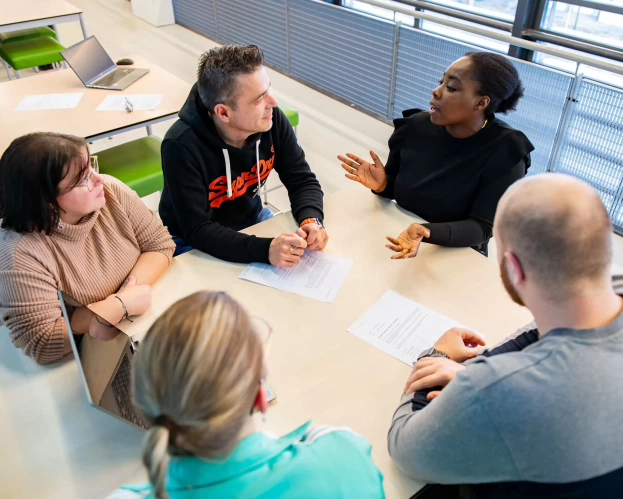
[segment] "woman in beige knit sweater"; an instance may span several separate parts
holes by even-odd
[[[72,329],[78,334],[88,333],[104,338],[110,329],[106,323],[98,322],[91,310],[115,325],[125,317],[144,313],[151,304],[151,284],[159,278],[169,265],[175,246],[166,228],[133,191],[112,177],[100,175],[93,170],[87,144],[82,138],[50,133],[38,133],[24,136],[13,141],[0,160],[0,323],[7,325],[14,345],[42,364],[58,360],[71,351],[68,335],[61,313],[57,290],[61,289],[88,307],[76,308],[71,319]]]

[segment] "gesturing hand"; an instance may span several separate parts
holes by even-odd
[[[386,245],[386,247],[400,254],[390,257],[393,259],[402,259],[415,257],[418,253],[419,247],[423,237],[430,237],[430,230],[419,224],[412,224],[409,228],[400,234],[397,239],[387,236],[387,239],[392,245]]]
[[[346,157],[340,155],[338,158],[342,163],[342,167],[347,173],[346,178],[360,183],[364,186],[372,190],[379,192],[383,191],[387,185],[386,173],[384,166],[376,154],[372,151],[369,151],[374,163],[371,163],[351,154],[346,154]]]

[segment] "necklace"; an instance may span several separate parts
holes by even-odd
[[[486,119],[482,127],[480,128],[483,129],[484,129],[484,128],[488,123],[488,119]]]

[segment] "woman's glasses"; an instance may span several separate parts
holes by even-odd
[[[95,154],[89,157],[89,173],[79,182],[71,189],[66,190],[65,193],[68,192],[74,188],[86,188],[90,192],[94,191],[93,173],[99,173],[99,169],[98,158]]]
[[[267,320],[261,317],[257,316],[253,316],[251,319],[252,325],[261,342],[263,346],[264,352],[264,356],[266,357],[269,351],[272,337],[274,333],[274,330]]]

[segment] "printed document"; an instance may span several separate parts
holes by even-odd
[[[161,102],[165,94],[118,94],[116,95],[108,95],[97,108],[96,111],[127,111],[126,107],[127,105],[126,99],[130,102],[134,111],[138,111],[155,110]]]
[[[84,93],[70,93],[68,94],[51,94],[33,95],[24,97],[16,109],[16,111],[28,111],[47,110],[70,109],[76,108]]]
[[[247,266],[239,278],[267,286],[329,303],[332,302],[351,269],[354,262],[347,258],[325,254],[320,252],[305,250],[304,255],[295,267],[284,269],[268,264],[253,263]]]
[[[437,340],[447,331],[454,327],[463,327],[459,323],[419,304],[389,289],[363,316],[347,329],[347,331],[365,341],[405,363],[412,366],[421,352],[432,347]]]

